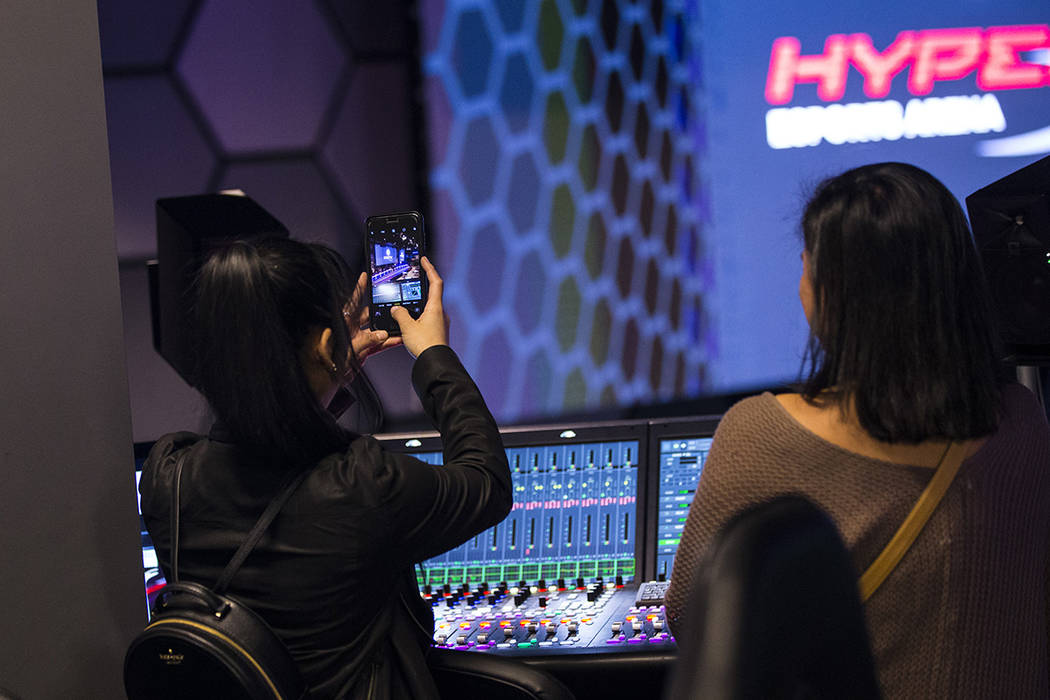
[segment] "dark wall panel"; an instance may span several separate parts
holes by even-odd
[[[0,586],[0,685],[27,699],[122,697],[121,666],[125,646],[144,619],[132,462],[130,421],[114,240],[112,205],[95,3],[52,0],[12,0],[4,3],[0,34],[0,94],[4,95],[3,127],[0,131],[0,207],[5,224],[0,240],[0,316],[3,327],[0,342]]]

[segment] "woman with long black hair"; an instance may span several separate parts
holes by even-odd
[[[855,168],[820,184],[801,218],[804,244],[799,294],[810,327],[809,372],[798,393],[765,394],[740,401],[725,415],[717,430],[678,549],[666,605],[672,621],[681,619],[700,560],[718,529],[738,511],[782,494],[801,494],[830,513],[850,550],[858,575],[867,569],[901,525],[953,444],[964,458],[954,480],[909,550],[864,606],[882,692],[890,698],[1048,697],[1047,595],[1050,518],[1050,429],[1037,398],[1004,374],[989,297],[978,255],[961,209],[949,191],[929,173],[907,164],[884,163]]]
[[[412,565],[453,547],[505,518],[512,503],[510,474],[498,429],[478,390],[447,343],[447,322],[442,305],[443,282],[428,259],[422,259],[431,291],[418,321],[400,307],[393,312],[402,336],[367,330],[366,276],[355,277],[338,254],[322,245],[275,238],[223,244],[203,263],[196,288],[197,385],[208,401],[216,420],[209,434],[175,433],[159,439],[144,466],[140,489],[142,511],[166,577],[171,573],[170,503],[176,462],[182,460],[179,577],[211,586],[290,470],[309,472],[233,579],[228,591],[265,619],[287,645],[307,681],[311,697],[436,698],[423,656],[433,631],[433,615],[416,588]],[[402,344],[415,358],[411,380],[425,411],[443,437],[444,465],[436,468],[408,456],[383,451],[375,440],[342,429],[328,408],[334,396],[355,378],[367,356]]]

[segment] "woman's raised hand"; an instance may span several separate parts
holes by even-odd
[[[443,281],[427,257],[422,257],[421,262],[428,279],[429,288],[427,300],[423,311],[418,319],[414,319],[403,307],[397,306],[391,310],[391,315],[400,327],[403,344],[413,357],[418,357],[423,351],[435,345],[447,345],[449,320],[443,309]]]
[[[402,344],[402,339],[397,336],[390,336],[386,330],[373,330],[368,327],[369,321],[369,305],[361,302],[367,290],[368,280],[366,271],[361,273],[350,301],[344,314],[350,334],[350,351],[356,359],[358,364],[362,365],[368,357],[388,349]],[[349,309],[358,309],[356,319]],[[352,367],[352,363],[348,363],[348,370]]]

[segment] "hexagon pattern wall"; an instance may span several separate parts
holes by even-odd
[[[418,3],[420,37],[405,20],[410,0],[375,3],[334,0],[174,0],[157,7],[127,0],[99,0],[100,26],[111,153],[118,255],[124,261],[141,261],[155,254],[153,201],[157,198],[241,186],[302,238],[324,241],[359,261],[364,215],[406,208],[425,208],[453,322],[453,342],[502,423],[696,395],[703,388],[706,351],[703,294],[710,283],[703,246],[702,123],[693,92],[699,83],[696,0],[428,0]],[[431,163],[428,194],[417,177],[423,138]],[[395,416],[412,406],[397,390],[383,394]],[[423,132],[411,84],[422,69]]]
[[[160,12],[130,0],[100,0],[100,26],[114,186],[118,252],[122,259],[144,259],[155,254],[153,201],[159,198],[241,186],[300,237],[327,242],[357,262],[361,259],[363,219],[369,213],[421,206],[417,175],[420,165],[415,150],[411,76],[417,48],[410,26],[407,0],[378,3],[348,3],[335,0],[204,0],[163,3]],[[376,104],[386,105],[386,114],[376,114]]]
[[[430,228],[440,266],[446,277],[446,304],[455,320],[453,338],[498,417],[515,420],[696,396],[703,388],[707,342],[702,294],[711,282],[703,249],[702,122],[693,94],[700,82],[696,2],[588,0],[447,0],[423,3],[424,69],[434,211]]]

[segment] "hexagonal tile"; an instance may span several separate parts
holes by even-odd
[[[104,0],[97,3],[102,64],[104,71],[134,68],[165,66],[174,47],[176,40],[188,18],[187,14],[194,3],[190,0],[173,0],[162,3],[143,3],[137,0]]]
[[[364,216],[420,207],[413,182],[414,158],[410,148],[390,148],[390,144],[412,143],[410,113],[407,104],[407,96],[397,93],[391,98],[399,97],[404,103],[385,112],[382,119],[376,119],[373,106],[377,95],[389,94],[389,85],[400,85],[407,79],[407,67],[394,63],[377,62],[362,66],[355,70],[348,90],[341,100],[330,135],[322,150],[322,159],[334,175],[343,197],[359,215]]]
[[[647,238],[651,236],[655,204],[655,197],[651,182],[649,180],[645,180],[642,185],[642,192],[638,215],[643,235]]]
[[[658,394],[661,387],[664,361],[664,353],[663,340],[658,333],[654,338],[652,347],[650,351],[649,364],[649,373],[648,380],[654,394]]]
[[[673,256],[675,252],[677,243],[678,225],[677,212],[676,208],[673,204],[668,206],[665,229],[664,240],[664,251],[667,256]]]
[[[645,42],[643,38],[641,28],[638,24],[634,24],[631,30],[631,34],[628,57],[632,72],[632,77],[635,82],[641,81],[643,73],[645,54]]]
[[[514,362],[514,352],[511,344],[502,328],[497,328],[483,339],[480,344],[480,353],[479,366],[491,368],[510,368]],[[507,409],[509,384],[506,372],[485,372],[478,378],[478,385],[490,410],[502,415]]]
[[[663,55],[658,58],[657,67],[657,71],[655,83],[655,91],[660,107],[665,108],[667,104],[669,77],[666,61]]]
[[[661,134],[660,167],[661,174],[665,182],[670,182],[672,173],[673,157],[673,144],[670,131],[665,129]]]
[[[612,328],[612,314],[607,301],[604,297],[599,299],[595,305],[591,328],[589,347],[590,356],[595,366],[602,366],[608,359],[610,348],[610,340]]]
[[[624,107],[624,90],[620,76],[619,71],[613,71],[609,74],[605,98],[605,102],[604,107],[607,120],[610,128],[614,133],[619,131],[621,127]]]
[[[458,167],[458,174],[472,205],[477,206],[489,200],[493,194],[495,182],[494,174],[498,168],[500,157],[499,143],[488,116],[484,115],[476,118],[467,124],[462,150]]]
[[[432,188],[431,193],[431,218],[424,222],[427,232],[428,248],[438,266],[438,271],[443,275],[449,274],[455,269],[455,265],[462,251],[458,250],[461,226],[460,214],[455,202],[448,191],[442,188]]]
[[[545,351],[541,349],[533,352],[527,361],[521,406],[525,415],[537,416],[547,412],[550,393],[552,387],[553,373]]]
[[[647,107],[645,102],[639,102],[637,105],[634,129],[634,144],[638,154],[641,159],[645,159],[648,151],[648,143],[650,136],[650,121]]]
[[[363,270],[363,229],[360,225],[356,228],[350,227],[351,220],[311,158],[229,163],[220,176],[220,188],[238,188],[243,190],[287,227],[294,237],[301,240],[321,242],[341,252],[354,269]]]
[[[560,60],[564,35],[564,26],[555,0],[542,0],[539,11],[539,17],[536,40],[542,64],[547,71],[552,71],[557,68]]]
[[[660,286],[661,280],[659,268],[655,259],[650,258],[646,267],[646,273],[644,297],[644,301],[647,312],[651,316],[656,312],[659,299]]]
[[[156,235],[155,200],[159,197],[199,194],[208,190],[209,180],[216,163],[208,144],[169,80],[163,77],[108,78],[104,84],[109,145],[117,254],[122,259],[147,259],[156,255]]]
[[[565,157],[570,121],[570,116],[563,96],[560,92],[556,91],[548,94],[545,108],[543,132],[546,152],[550,163],[555,164],[560,163]]]
[[[563,397],[563,408],[568,411],[579,411],[587,407],[587,382],[581,369],[577,367],[572,370],[565,379]]]
[[[663,0],[653,0],[650,4],[650,17],[654,31],[658,33],[662,30],[664,10],[664,5]]]
[[[669,304],[669,311],[668,315],[672,331],[678,331],[680,327],[682,314],[681,312],[682,306],[682,291],[680,279],[675,278],[672,283],[671,296]]]
[[[526,151],[516,156],[511,165],[511,172],[506,204],[506,208],[515,231],[520,235],[526,234],[534,226],[537,207],[539,206],[541,177],[531,151]]]
[[[573,346],[576,341],[581,305],[581,296],[577,285],[573,277],[565,277],[559,285],[555,328],[555,334],[558,340],[558,345],[561,351],[565,352]]]
[[[587,104],[591,101],[595,88],[597,75],[596,70],[596,59],[588,36],[579,36],[575,44],[572,78],[579,104]]]
[[[579,156],[577,160],[578,171],[581,182],[586,191],[593,191],[597,184],[601,161],[601,149],[597,130],[594,124],[588,123],[584,128],[581,136]]]
[[[474,308],[480,313],[490,311],[500,303],[500,285],[507,260],[506,249],[497,224],[488,224],[475,232],[469,253],[469,275],[466,283]]]
[[[620,355],[621,366],[624,376],[627,381],[632,381],[635,375],[637,362],[639,354],[639,347],[640,337],[637,323],[634,318],[630,318],[625,325],[622,345]]]
[[[514,318],[523,335],[528,335],[537,329],[541,320],[546,307],[545,300],[545,292],[547,288],[547,279],[544,261],[536,251],[531,251],[519,262],[514,297]]]
[[[616,272],[616,277],[617,287],[622,298],[626,298],[630,295],[633,277],[635,260],[634,247],[631,238],[625,236],[620,241]]]
[[[605,255],[606,243],[608,236],[605,224],[599,212],[595,212],[589,217],[584,252],[584,261],[589,275],[592,280],[599,279],[605,268],[604,259]]]
[[[437,165],[449,158],[448,149],[450,134],[455,117],[444,82],[438,76],[430,75],[424,78],[424,91],[426,102],[427,126],[428,152],[432,160],[432,165]],[[354,82],[359,85],[359,80]]]
[[[617,155],[614,161],[611,194],[614,207],[617,214],[621,216],[626,212],[627,208],[628,189],[630,182],[630,177],[626,160],[622,153]]]
[[[342,31],[344,32],[355,55],[366,57],[373,54],[389,55],[393,53],[414,50],[414,38],[405,3],[401,2],[346,2],[342,0],[324,0]]]
[[[488,83],[490,67],[493,55],[493,34],[489,29],[481,10],[473,9],[462,12],[457,18],[455,30],[451,62],[461,90],[465,97],[475,97],[485,92]]]
[[[558,258],[565,258],[571,250],[575,223],[575,204],[569,186],[563,183],[554,189],[552,196],[551,214],[549,224],[549,233],[553,251]]]
[[[496,0],[494,4],[498,15],[500,19],[503,30],[506,34],[513,34],[521,31],[524,21],[524,12],[526,5],[526,0]]]
[[[258,12],[251,0],[228,0],[203,3],[176,64],[178,73],[227,152],[239,153],[312,147],[337,82],[348,60],[325,21],[311,5],[289,2],[269,5],[266,12]]]
[[[604,40],[606,50],[610,52],[614,50],[617,44],[617,37],[619,29],[620,19],[619,11],[615,0],[603,0],[600,15],[600,20],[601,33]]]
[[[695,187],[695,171],[693,165],[692,155],[687,153],[684,159],[681,178],[682,194],[685,200],[691,202],[695,202],[697,194]]]
[[[525,53],[516,52],[509,55],[504,64],[499,97],[502,114],[509,128],[514,132],[521,132],[529,126],[535,89],[534,82]]]

